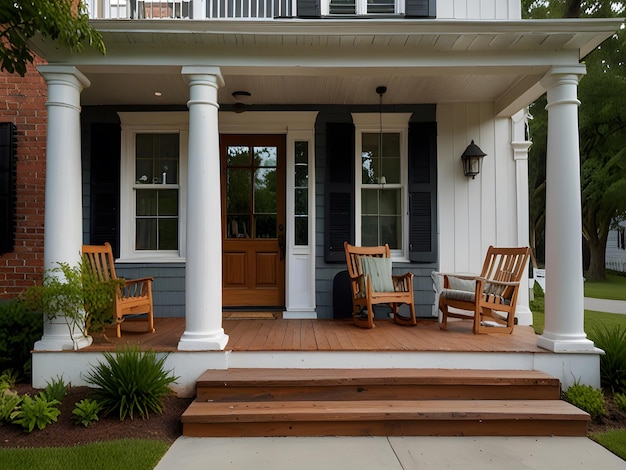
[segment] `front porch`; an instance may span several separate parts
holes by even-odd
[[[185,318],[156,318],[155,323],[156,332],[152,334],[144,333],[145,322],[128,321],[123,324],[122,337],[116,339],[114,327],[110,327],[103,336],[95,337],[92,346],[76,351],[33,351],[33,386],[44,388],[47,381],[61,376],[75,386],[84,385],[83,376],[105,351],[113,352],[120,345],[137,344],[143,349],[169,354],[166,364],[179,378],[175,388],[178,395],[191,397],[195,392],[195,382],[208,369],[216,370],[254,368],[265,369],[460,369],[541,371],[559,379],[565,388],[578,380],[599,386],[599,351],[575,353],[553,353],[537,346],[537,338],[531,326],[517,326],[511,334],[496,334],[474,335],[471,331],[471,322],[451,322],[448,331],[440,331],[436,319],[419,319],[416,328],[400,327],[391,321],[377,319],[376,327],[370,330],[357,328],[350,320],[268,319],[225,319],[222,326],[229,339],[224,351],[181,351],[176,348],[185,328]]]

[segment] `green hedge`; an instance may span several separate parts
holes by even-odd
[[[0,370],[13,369],[21,375],[30,376],[31,352],[35,342],[43,336],[43,315],[39,312],[33,312],[22,302],[16,300],[0,302]]]

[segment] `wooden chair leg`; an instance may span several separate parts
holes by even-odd
[[[394,306],[392,307],[394,318],[394,322],[400,325],[405,326],[415,326],[417,322],[416,321],[414,305],[412,304],[408,304],[410,310],[410,314],[408,318],[401,317],[398,313],[398,304],[393,304]]]
[[[448,313],[447,306],[440,299],[439,304],[439,310],[442,312],[441,321],[439,322],[439,326],[441,330],[447,330],[447,325]]]

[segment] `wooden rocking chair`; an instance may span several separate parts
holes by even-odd
[[[114,320],[116,324],[116,336],[121,338],[121,325],[125,316],[143,314],[147,314],[147,332],[154,332],[152,289],[153,278],[141,278],[130,280],[123,279],[123,285],[117,286],[114,305]],[[113,255],[111,245],[107,242],[103,245],[82,245],[83,256],[89,264],[93,273],[102,281],[118,280],[115,271]]]
[[[413,286],[413,273],[407,273],[401,276],[392,276],[391,271],[391,265],[390,250],[388,245],[372,247],[356,247],[345,242],[344,247],[350,280],[352,297],[352,315],[354,323],[359,327],[368,328],[374,328],[374,319],[373,304],[388,304],[392,309],[394,321],[400,325],[409,326],[416,326]],[[409,306],[410,314],[408,318],[400,316],[397,310],[402,303]]]
[[[439,297],[439,309],[442,313],[440,328],[446,331],[448,324],[448,317],[473,320],[473,333],[513,333],[515,312],[520,282],[526,268],[530,253],[530,248],[526,247],[516,248],[497,248],[489,246],[480,277],[452,274],[444,274],[444,282],[443,289]],[[449,308],[463,310],[467,313],[451,312]]]

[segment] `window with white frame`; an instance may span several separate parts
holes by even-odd
[[[135,139],[135,183],[133,187],[135,195],[135,248],[136,252],[145,251],[178,251],[179,245],[179,236],[178,232],[179,220],[179,133],[137,133]]]
[[[141,116],[129,116],[135,113],[119,113],[123,116],[122,137],[121,187],[120,240],[120,258],[127,261],[138,260],[144,261],[179,260],[184,257],[185,199],[186,194],[184,188],[186,172],[187,130],[179,125],[163,123],[156,125],[143,124],[133,125],[137,121],[141,120]],[[124,119],[131,121],[131,125],[124,125]],[[158,116],[154,115],[150,119],[158,120]],[[172,117],[161,118],[166,121]]]
[[[393,257],[399,259],[407,259],[408,237],[408,226],[407,213],[408,201],[407,160],[408,114],[354,114],[353,118],[356,128],[356,143],[357,155],[361,157],[356,159],[355,223],[357,244],[365,246],[373,246],[389,244]],[[381,132],[381,121],[384,125]]]
[[[329,0],[327,6],[328,12],[324,14],[337,15],[373,15],[382,14],[389,15],[403,13],[400,11],[402,2],[395,0]]]

